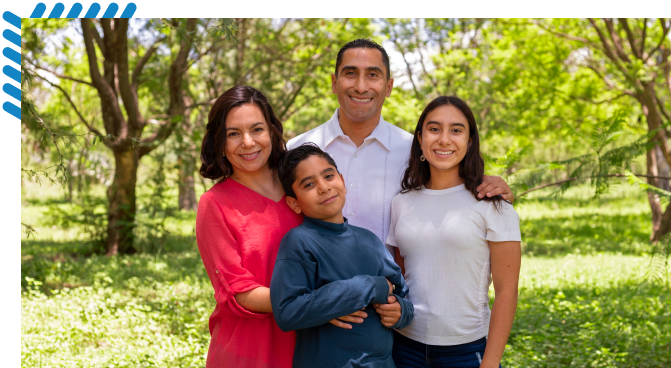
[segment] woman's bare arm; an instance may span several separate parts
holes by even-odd
[[[492,277],[495,293],[495,299],[492,309],[487,345],[480,368],[494,368],[499,366],[512,326],[517,306],[519,276],[521,260],[521,247],[519,241],[494,242],[489,242],[490,249]]]
[[[257,288],[241,293],[236,294],[235,298],[238,304],[244,308],[252,312],[263,313],[272,313],[272,308],[270,300],[270,289],[266,287],[257,287]]]

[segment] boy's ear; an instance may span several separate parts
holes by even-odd
[[[301,214],[301,210],[298,204],[297,199],[289,196],[285,196],[285,198],[286,202],[291,209],[297,214]]]
[[[343,183],[344,191],[345,195],[347,192],[347,190],[345,184],[344,178],[342,174],[340,172],[339,175]]]

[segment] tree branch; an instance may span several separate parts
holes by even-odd
[[[615,49],[616,53],[621,60],[628,63],[631,61],[624,51],[623,44],[622,46],[622,41],[614,27],[612,19],[604,18],[604,21],[609,32],[610,37],[613,45]],[[628,28],[628,23],[627,26]]]
[[[53,87],[61,91],[64,96],[73,109],[80,120],[87,128],[91,132],[102,137],[106,137],[103,134],[86,121],[86,120],[77,108],[68,93],[59,85],[57,85],[42,77],[43,76],[36,75],[36,77],[44,81]],[[106,138],[103,141],[107,146],[109,141]]]
[[[115,53],[117,61],[117,75],[119,87],[119,93],[124,104],[129,125],[133,131],[129,135],[134,136],[138,133],[143,122],[142,114],[139,108],[138,97],[136,92],[132,87],[130,83],[128,56],[128,39],[127,35],[128,29],[128,19],[119,18],[114,20],[115,30],[115,42],[116,48]]]
[[[82,80],[72,77],[58,73],[54,71],[38,65],[31,60],[27,60],[28,63],[32,65],[37,69],[39,69],[47,72],[59,78],[64,79],[83,84],[93,87],[93,84],[90,82]]]
[[[136,64],[132,74],[131,81],[132,87],[136,92],[140,83],[139,78],[146,64],[153,55],[157,50],[159,44],[163,42],[167,38],[164,36],[156,40],[154,43],[146,52],[142,57]]]
[[[628,21],[626,18],[619,18],[618,21],[621,24],[627,35],[628,41],[630,45],[632,52],[636,58],[640,59],[642,58],[640,53],[637,47],[634,35],[632,31],[629,26]]]
[[[652,57],[653,54],[658,51],[663,44],[666,39],[670,29],[671,29],[671,26],[667,28],[666,26],[665,19],[661,18],[659,20],[662,27],[663,33],[663,34],[659,42],[655,48],[648,54],[644,61],[645,64],[649,58]]]
[[[608,175],[599,175],[591,177],[586,177],[580,178],[576,177],[551,183],[546,184],[528,190],[516,196],[517,199],[529,193],[542,189],[553,186],[561,185],[565,183],[574,181],[579,180],[583,180],[592,179],[598,177],[628,177],[624,174],[610,174]],[[642,174],[633,174],[638,177],[655,178],[660,179],[671,180],[671,177],[663,176],[658,176]]]
[[[101,99],[102,104],[109,106],[109,112],[112,116],[103,119],[107,133],[118,136],[122,125],[125,121],[118,102],[115,91],[103,77],[100,73],[94,44],[93,43],[93,26],[90,19],[82,18],[81,22],[85,46],[88,59],[89,71],[92,81],[93,86],[96,88]]]

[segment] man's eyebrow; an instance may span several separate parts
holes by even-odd
[[[346,65],[342,67],[340,73],[342,73],[347,70],[357,70],[359,69],[355,66],[350,65]]]
[[[367,71],[376,71],[380,73],[381,74],[383,74],[383,72],[381,68],[376,66],[371,66],[366,68]]]
[[[300,187],[303,183],[309,180],[314,179],[314,176],[308,176],[304,178],[298,183]]]

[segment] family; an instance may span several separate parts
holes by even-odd
[[[219,181],[200,198],[196,223],[196,237],[201,256],[214,290],[216,306],[208,322],[211,336],[206,367],[499,367],[515,314],[521,254],[519,219],[511,204],[514,198],[508,185],[499,177],[485,176],[476,121],[469,106],[456,96],[439,96],[426,106],[412,135],[382,119],[382,108],[393,87],[388,54],[379,44],[363,38],[345,44],[338,53],[331,87],[340,104],[329,121],[284,143],[282,125],[263,93],[249,86],[236,86],[223,93],[211,107],[201,152],[201,176]],[[488,289],[493,282],[496,299],[490,311]]]

